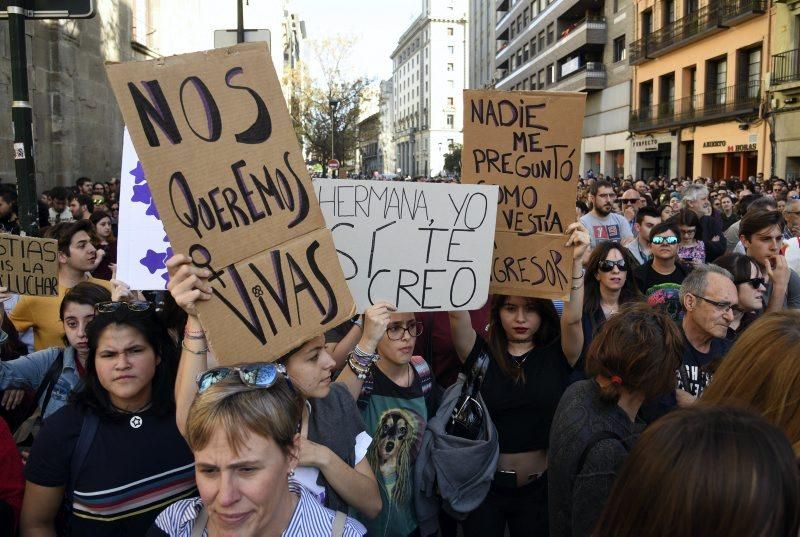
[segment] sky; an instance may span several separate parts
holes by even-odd
[[[290,8],[301,16],[306,22],[307,38],[311,40],[337,35],[346,35],[356,39],[355,54],[350,62],[355,71],[354,75],[366,75],[378,81],[390,77],[392,73],[392,65],[390,56],[397,44],[397,40],[410,24],[421,12],[421,0],[292,0]],[[313,64],[309,66],[312,77],[319,71]]]

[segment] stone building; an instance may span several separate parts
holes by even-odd
[[[772,133],[770,148],[774,156],[772,173],[780,177],[800,179],[800,1],[796,0],[776,1],[772,6],[771,37],[771,76],[768,80],[769,84],[770,97],[766,102],[768,123]]]

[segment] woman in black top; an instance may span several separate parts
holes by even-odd
[[[492,488],[481,506],[470,514],[464,526],[465,536],[502,537],[507,527],[512,537],[548,535],[547,489],[546,478],[548,441],[551,421],[572,369],[582,349],[581,308],[583,300],[583,273],[581,259],[589,243],[588,232],[581,224],[573,224],[566,230],[570,235],[567,245],[573,248],[573,285],[560,322],[552,301],[544,299],[499,295],[493,296],[489,319],[488,340],[483,340],[472,327],[468,311],[450,312],[450,321],[454,347],[460,359],[469,367],[482,353],[491,356],[481,389],[482,394],[498,432],[500,456]]]

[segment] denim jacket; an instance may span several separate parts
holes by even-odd
[[[8,361],[0,362],[0,389],[15,388],[27,388],[36,390],[44,380],[45,375],[50,367],[57,358],[61,349],[53,347]],[[64,351],[63,367],[52,392],[47,408],[41,410],[44,419],[67,404],[69,396],[78,384],[80,379],[75,363],[76,357],[75,349],[67,346]],[[41,406],[47,393],[42,393],[42,399],[37,403]]]

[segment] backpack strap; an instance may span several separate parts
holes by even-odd
[[[611,431],[598,431],[591,436],[580,455],[576,467],[575,475],[577,476],[582,470],[587,457],[596,444],[604,440],[615,439],[621,443],[627,452],[629,449],[622,438],[617,434]]]
[[[43,416],[47,407],[58,378],[59,378],[63,369],[63,364],[64,358],[63,353],[63,349],[60,349],[55,361],[51,364],[37,390],[33,400],[34,407],[39,404],[39,401],[44,393],[44,399],[41,405],[41,416]]]
[[[95,414],[89,412],[84,416],[79,437],[76,444],[72,457],[70,467],[70,476],[68,485],[65,493],[71,510],[74,490],[78,476],[87,456],[99,426],[100,418]]]
[[[357,404],[360,410],[366,410],[372,393],[374,388],[374,381],[373,376],[371,371],[367,373],[367,377],[364,381],[357,402]]]
[[[422,391],[424,396],[427,397],[432,390],[433,384],[431,369],[425,359],[421,356],[412,356],[411,363],[420,378],[422,385]]]

